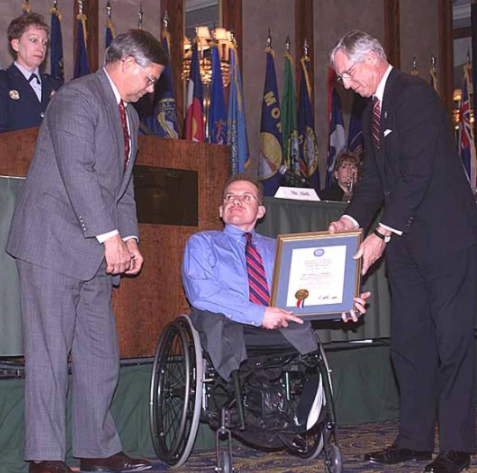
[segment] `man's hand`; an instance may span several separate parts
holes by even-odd
[[[126,241],[126,244],[128,248],[129,252],[131,256],[131,266],[129,270],[125,271],[125,274],[130,275],[135,275],[139,273],[142,267],[144,260],[142,255],[139,250],[137,242],[135,238],[131,238]]]
[[[343,322],[347,322],[351,320],[354,322],[358,322],[358,316],[366,313],[366,300],[371,296],[371,292],[361,293],[360,297],[354,298],[354,301],[356,310],[350,310],[350,317],[348,317],[346,313],[342,313],[342,318]],[[357,311],[359,315],[357,315],[356,312]]]
[[[336,221],[330,223],[328,231],[332,234],[348,231],[355,230],[356,228],[354,224],[350,219],[341,216],[340,220]]]
[[[132,266],[131,257],[131,253],[126,244],[119,235],[115,235],[104,241],[105,257],[107,266],[106,269],[106,273],[113,274],[121,274],[129,270]]]
[[[381,257],[385,249],[386,243],[381,239],[377,236],[372,233],[363,241],[359,248],[357,252],[353,257],[353,259],[357,259],[362,258],[362,275],[364,276],[367,272],[370,267]]]
[[[293,315],[293,312],[284,310],[276,307],[266,307],[263,319],[261,326],[267,329],[276,329],[280,327],[288,327],[288,322],[291,321],[301,324],[303,324],[303,320],[298,317]]]

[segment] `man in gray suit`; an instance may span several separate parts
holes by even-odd
[[[158,40],[145,31],[133,30],[116,37],[107,51],[104,68],[95,73],[74,81],[60,89],[51,102],[41,128],[34,156],[13,219],[7,250],[17,260],[22,292],[22,314],[26,368],[25,408],[26,424],[26,460],[30,461],[30,473],[63,473],[72,471],[66,464],[65,406],[68,383],[68,355],[72,361],[72,421],[73,455],[80,458],[82,471],[136,471],[150,469],[148,461],[132,459],[125,455],[109,409],[119,374],[119,350],[111,304],[112,284],[122,273],[133,275],[140,271],[143,261],[137,242],[138,230],[132,178],[132,171],[137,148],[138,117],[130,103],[151,92],[168,62],[167,55]]]

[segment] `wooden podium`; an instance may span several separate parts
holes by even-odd
[[[222,187],[229,174],[229,147],[179,140],[164,139],[148,136],[139,136],[139,153],[136,162],[137,167],[146,169],[159,168],[188,171],[196,179],[197,189],[194,195],[198,202],[189,202],[197,211],[194,224],[170,224],[140,223],[140,248],[145,260],[144,266],[139,276],[122,278],[120,289],[113,291],[113,305],[116,317],[118,337],[120,344],[120,354],[122,358],[152,356],[159,337],[165,325],[179,314],[189,310],[181,282],[181,266],[184,247],[187,240],[192,234],[202,230],[222,229],[222,224],[218,215],[218,209],[222,199],[221,193]],[[26,175],[30,161],[34,153],[38,130],[36,128],[0,134],[0,175],[21,177]],[[172,205],[168,210],[170,214],[175,212]],[[149,205],[142,201],[140,205]],[[142,210],[138,205],[138,214]]]

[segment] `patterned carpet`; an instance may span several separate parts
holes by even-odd
[[[393,422],[382,424],[371,424],[348,427],[344,427],[339,430],[341,452],[343,456],[343,472],[350,473],[372,473],[391,472],[422,473],[427,462],[410,462],[396,466],[386,467],[375,466],[363,461],[363,455],[367,452],[376,450],[388,445],[393,441],[397,433],[397,424]],[[274,453],[265,453],[243,447],[233,447],[233,462],[236,473],[319,473],[325,471],[322,457],[308,462],[292,456],[284,452]],[[184,467],[174,471],[178,473],[214,473],[215,461],[215,451],[207,451],[193,454]],[[155,473],[167,471],[167,466],[156,460],[154,464],[154,470],[148,470]],[[477,458],[474,458],[470,468],[466,473],[477,473]]]

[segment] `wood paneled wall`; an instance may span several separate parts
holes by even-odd
[[[400,23],[399,0],[384,0],[385,39],[384,47],[388,56],[389,61],[393,66],[400,68],[401,61],[400,54]]]

